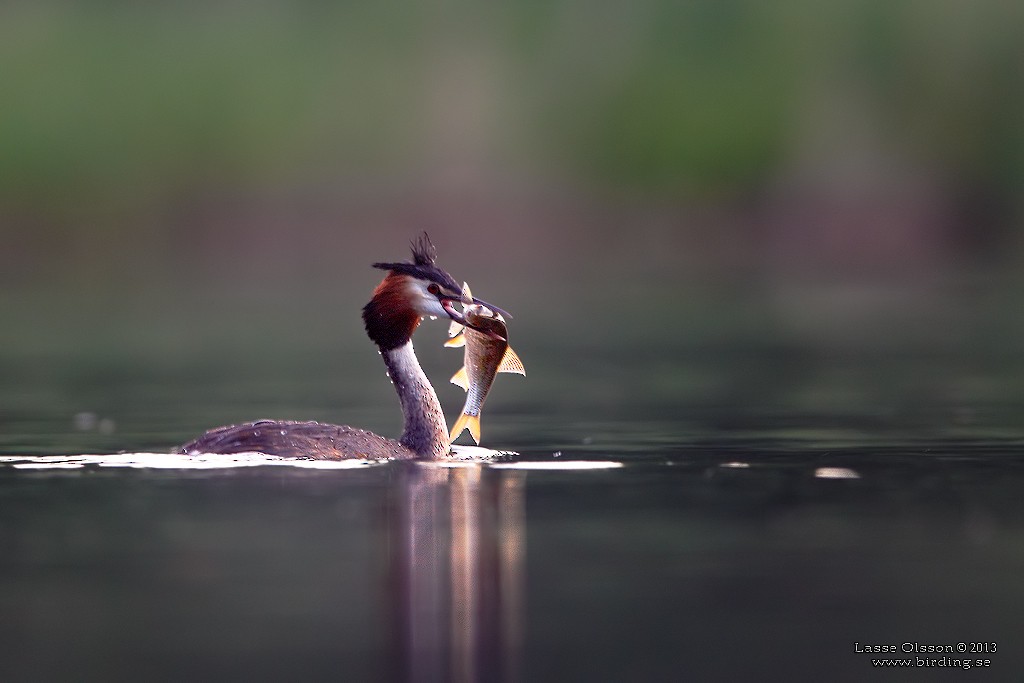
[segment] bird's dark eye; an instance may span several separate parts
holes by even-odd
[[[440,287],[436,284],[432,283],[427,287],[427,291],[431,294],[436,296],[440,294]]]

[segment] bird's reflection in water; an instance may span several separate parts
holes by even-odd
[[[410,681],[518,681],[523,628],[523,596],[525,538],[524,517],[524,471],[483,469],[478,465],[450,468],[410,464],[401,469],[399,485],[392,488],[395,497],[390,508],[390,565],[394,582],[394,642],[398,647],[394,664],[396,679]]]

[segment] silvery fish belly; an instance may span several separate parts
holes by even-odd
[[[464,346],[464,366],[451,378],[451,382],[463,388],[467,393],[466,402],[450,433],[450,441],[454,441],[467,428],[475,442],[480,444],[480,415],[482,407],[497,373],[502,372],[526,375],[525,370],[521,361],[508,344],[507,325],[500,314],[480,304],[466,305],[463,315],[467,322],[482,329],[478,330],[453,323],[448,333],[453,337],[445,345],[451,347]],[[469,293],[468,286],[464,284],[464,292]]]

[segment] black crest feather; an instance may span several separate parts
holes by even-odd
[[[372,263],[372,267],[395,272],[421,279],[435,282],[449,291],[460,292],[461,288],[451,275],[434,264],[437,256],[436,250],[427,233],[423,232],[420,236],[411,242],[413,263],[399,262],[395,263],[387,262]]]
[[[432,243],[427,232],[424,231],[417,239],[411,242],[414,264],[420,266],[430,266],[434,264],[437,256],[436,249]]]

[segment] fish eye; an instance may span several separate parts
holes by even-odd
[[[440,294],[440,288],[436,283],[432,283],[428,285],[427,290],[429,293],[436,296]]]

